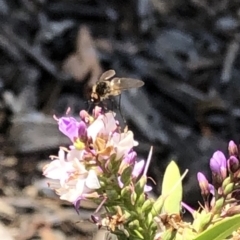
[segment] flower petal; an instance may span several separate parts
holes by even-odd
[[[88,175],[86,179],[86,186],[90,189],[99,189],[101,187],[95,171],[93,170],[89,170]]]
[[[138,177],[142,172],[144,168],[145,162],[146,161],[142,160],[140,161],[135,163],[132,173],[133,178],[134,177]]]

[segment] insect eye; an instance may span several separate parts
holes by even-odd
[[[96,93],[100,95],[102,95],[106,93],[107,91],[107,84],[104,82],[100,82],[96,87]]]

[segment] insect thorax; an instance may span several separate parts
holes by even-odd
[[[98,95],[101,96],[105,95],[105,94],[109,93],[110,90],[109,85],[108,83],[104,82],[99,82],[96,87],[96,90],[95,90]]]

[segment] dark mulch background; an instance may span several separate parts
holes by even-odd
[[[238,0],[132,0],[126,1],[48,0],[0,0],[0,140],[1,144],[0,167],[0,239],[34,240],[38,239],[49,240],[54,239],[58,240],[91,239],[94,225],[80,219],[88,219],[92,206],[85,204],[79,216],[70,205],[60,201],[47,187],[46,180],[41,177],[42,165],[47,162],[49,154],[57,154],[58,146],[69,144],[68,140],[58,132],[56,123],[52,118],[53,113],[59,116],[63,115],[69,106],[77,116],[79,110],[88,108],[87,100],[91,88],[103,71],[114,68],[118,76],[142,79],[146,84],[140,89],[123,92],[121,102],[121,110],[129,126],[134,132],[139,145],[136,149],[140,158],[146,159],[150,146],[154,145],[154,154],[149,174],[158,183],[154,188],[155,193],[159,193],[164,170],[170,159],[175,159],[183,172],[187,167],[190,171],[184,182],[185,195],[184,200],[196,207],[199,193],[195,176],[199,170],[208,173],[208,161],[215,150],[221,149],[226,152],[228,141],[232,139],[239,143],[240,121],[240,50],[240,4]]]

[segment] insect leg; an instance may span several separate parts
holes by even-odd
[[[89,113],[92,112],[93,107],[94,103],[93,102],[89,100],[88,103],[88,108],[87,112]]]
[[[117,108],[119,111],[119,112],[124,124],[126,125],[127,124],[126,120],[123,115],[121,109],[121,93],[119,96],[119,101],[117,107]]]

